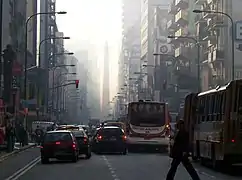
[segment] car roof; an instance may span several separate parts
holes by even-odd
[[[116,126],[105,126],[103,127],[99,128],[101,129],[122,129],[120,127]]]
[[[66,130],[58,130],[54,131],[50,131],[46,132],[46,134],[59,133],[72,133],[70,131]]]

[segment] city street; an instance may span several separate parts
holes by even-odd
[[[4,164],[4,166],[0,164],[0,169],[4,168],[6,172],[4,177],[2,174],[0,177],[1,180],[12,180],[16,179],[23,180],[49,180],[56,179],[60,180],[73,179],[79,179],[98,180],[102,179],[109,180],[137,180],[135,179],[144,180],[152,180],[165,179],[166,174],[168,170],[170,163],[170,158],[165,154],[136,154],[130,153],[126,156],[122,155],[97,155],[93,154],[92,158],[90,160],[80,159],[77,163],[67,162],[52,162],[51,164],[43,165],[39,162],[39,159],[36,160],[37,154],[38,154],[36,149],[27,151],[23,154],[24,158],[17,157],[16,162],[12,161]],[[194,164],[202,180],[209,180],[213,179],[220,180],[237,180],[241,179],[241,175],[240,177],[231,176],[220,173],[201,166],[197,164]],[[176,179],[180,179],[189,180],[189,176],[185,170],[182,166],[180,166],[176,175]],[[13,170],[17,171],[17,168],[13,168],[15,164],[25,166],[26,164],[26,158],[29,160],[30,164],[18,172],[14,174]],[[10,173],[10,169],[12,169],[11,174]],[[10,163],[14,163],[11,166]],[[7,177],[12,176],[9,178]]]

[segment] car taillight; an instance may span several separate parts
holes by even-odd
[[[88,140],[86,139],[88,138],[84,138],[83,140],[85,144],[86,144]]]
[[[235,143],[235,139],[232,139],[231,142],[234,143]]]
[[[40,149],[43,149],[43,146],[39,146]]]
[[[127,136],[123,135],[125,136],[122,136],[123,140],[127,140]]]
[[[62,144],[59,142],[54,143],[57,145],[58,145]]]
[[[76,149],[76,144],[74,143],[73,142],[72,147],[75,151]]]
[[[97,140],[100,140],[98,141],[102,140],[102,136],[97,136]]]

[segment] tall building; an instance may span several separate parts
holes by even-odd
[[[110,97],[109,93],[110,91],[109,70],[110,72],[109,65],[109,49],[107,41],[105,44],[104,51],[104,58],[103,73],[103,77],[102,94],[102,118],[104,118],[108,116],[109,114],[109,103]]]
[[[21,68],[24,63],[23,59],[24,55],[25,33],[26,9],[26,5],[25,0],[21,0],[17,1],[2,1],[3,8],[1,14],[2,12],[2,33],[1,52],[5,52],[8,44],[11,50],[11,58],[5,56],[1,56],[2,63],[3,67],[1,67],[1,79],[1,97],[3,97],[4,103],[9,107],[11,107],[11,113],[14,113],[16,109],[18,111],[20,99],[22,95],[21,92],[24,89],[21,87],[20,80],[22,75]],[[34,62],[33,59],[29,59],[29,63],[28,65]],[[4,90],[3,95],[2,92],[3,88]],[[9,112],[10,109],[6,111]]]
[[[28,38],[27,45],[28,50],[32,55],[35,60],[36,59],[37,55],[37,17],[32,17],[34,18],[31,18],[28,24],[28,33],[27,40]],[[37,12],[37,4],[38,0],[27,0],[26,9],[26,18],[28,18],[34,14],[38,13]],[[34,66],[36,64],[36,60],[35,61],[35,62]]]
[[[89,94],[88,85],[89,81],[88,72],[88,63],[89,55],[87,50],[81,50],[77,52],[76,51],[75,55],[78,59],[77,70],[78,73],[76,77],[79,81],[78,98],[79,99],[77,103],[78,110],[77,112],[79,120],[79,122],[87,124],[88,122],[89,116],[90,118],[88,99],[89,101],[91,95]]]
[[[117,109],[122,111],[115,113],[121,115],[125,113],[125,108],[121,107],[127,102],[138,98],[137,94],[137,87],[135,84],[135,80],[137,77],[136,73],[140,71],[140,32],[141,4],[141,0],[133,0],[131,1],[127,0],[123,0],[122,5],[122,44],[120,52],[119,62],[118,87],[119,92],[124,91],[122,92],[126,95],[122,97],[121,96],[115,101]]]
[[[142,0],[141,11],[141,65],[143,69],[144,66],[148,67],[143,70],[142,70],[142,74],[141,76],[143,80],[143,83],[141,84],[142,98],[151,99],[153,99],[154,89],[154,84],[153,80],[154,78],[154,74],[155,58],[153,54],[156,48],[157,49],[161,49],[155,47],[159,46],[160,40],[158,36],[158,29],[157,22],[162,20],[161,18],[157,19],[157,14],[159,14],[161,10],[159,9],[168,9],[169,1],[165,0]],[[161,42],[166,43],[166,38],[163,38]],[[164,14],[166,18],[167,17],[167,13],[162,13]],[[146,76],[143,75],[146,74]]]
[[[101,114],[100,103],[101,102],[100,97],[100,78],[97,78],[97,74],[100,74],[100,69],[98,65],[98,58],[96,53],[96,49],[93,45],[89,44],[88,49],[88,78],[87,87],[88,85],[87,103],[90,110],[90,114],[91,118],[100,118]]]
[[[56,60],[56,56],[52,56],[52,54],[56,54],[56,43],[55,39],[50,39],[50,37],[55,37],[56,33],[58,31],[56,23],[56,14],[54,13],[53,14],[43,15],[37,17],[38,32],[37,37],[37,45],[42,41],[44,41],[41,46],[37,48],[39,53],[39,67],[46,70],[50,68],[51,67],[55,66]],[[51,102],[49,99],[49,83],[45,80],[50,78],[49,77],[49,73],[43,73],[42,81],[42,88],[43,96],[44,100],[42,105],[41,105],[46,113],[50,113],[49,112],[51,108]],[[38,0],[37,7],[38,12],[40,13],[51,12],[56,12],[56,1],[50,0]]]
[[[181,104],[184,99],[185,95],[190,92],[196,92],[201,87],[199,86],[198,73],[201,71],[198,71],[198,51],[196,41],[197,40],[196,36],[195,23],[194,18],[195,20],[195,14],[192,12],[196,5],[193,0],[183,0],[179,1],[173,0],[170,4],[168,12],[171,17],[170,21],[166,24],[169,31],[169,35],[174,37],[169,39],[169,43],[171,43],[174,48],[174,64],[173,62],[174,69],[174,73],[176,85],[177,94],[179,96]]]
[[[232,77],[232,57],[231,26],[231,22],[229,18],[221,14],[202,13],[200,14],[195,14],[195,20],[197,33],[196,35],[198,36],[202,46],[201,59],[201,82],[202,90],[207,90],[226,83],[230,81]],[[234,56],[235,68],[235,79],[238,79],[242,77],[242,67],[241,58],[242,53],[241,42],[242,41],[241,34],[241,22],[242,16],[240,8],[242,4],[241,0],[225,1],[213,1],[209,0],[205,1],[198,0],[194,3],[196,3],[197,9],[203,10],[214,11],[221,11],[228,14],[232,18],[234,22],[235,32]]]

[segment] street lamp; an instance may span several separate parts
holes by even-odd
[[[197,47],[197,76],[198,84],[197,89],[198,87],[198,92],[200,92],[200,44],[196,38],[189,36],[168,36],[168,38],[175,39],[173,38],[185,39],[189,39],[193,41],[194,41],[194,42]]]
[[[56,108],[58,112],[59,110],[59,93],[60,95],[59,89],[59,85],[57,85],[57,95]],[[62,76],[67,75],[76,75],[76,73],[64,73],[60,74],[57,78],[57,82],[59,82],[59,78]],[[57,118],[59,121],[59,112]],[[54,87],[53,88],[54,90]]]
[[[53,39],[70,39],[70,37],[57,37],[53,36],[55,37],[49,37],[44,39],[40,41],[39,46],[39,56],[38,60],[39,58],[39,64],[41,60],[40,56],[41,54],[41,46],[45,41]]]
[[[192,11],[195,13],[203,13],[216,14],[220,14],[224,15],[228,17],[231,23],[231,35],[232,37],[231,42],[232,58],[232,70],[231,68],[232,74],[232,80],[234,80],[235,76],[234,78],[235,74],[234,72],[235,70],[235,65],[234,58],[235,54],[234,41],[235,36],[234,32],[235,34],[234,29],[234,22],[232,17],[228,14],[224,12],[220,11],[216,11],[200,10],[196,9]]]
[[[49,63],[49,61],[53,56],[57,56],[68,55],[74,55],[74,53],[72,52],[64,52],[62,53],[51,54],[53,55],[49,56],[48,61]]]
[[[76,65],[58,65],[54,67],[53,67],[52,82],[52,89],[53,87],[52,94],[52,109],[54,106],[54,87],[55,81],[54,83],[55,79],[55,70],[60,67],[73,67]]]
[[[28,24],[33,17],[40,15],[59,14],[64,14],[68,13],[64,11],[61,11],[57,12],[44,12],[32,14],[30,17],[29,16],[25,23],[25,45],[24,52],[25,50],[24,55],[24,77],[25,75],[24,80],[24,99],[26,102],[27,98],[27,59],[28,43]]]

